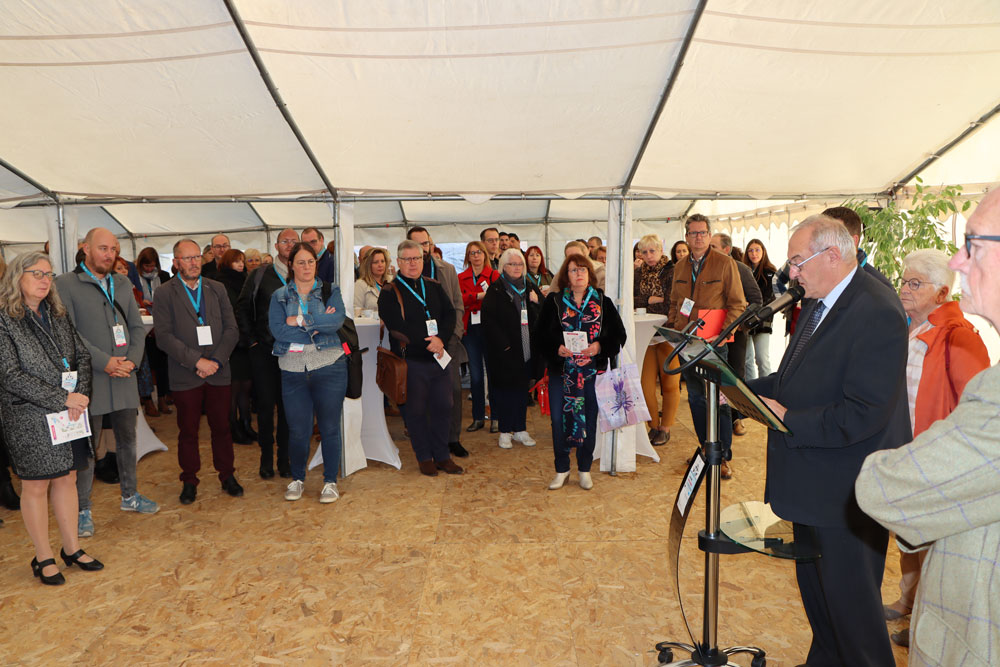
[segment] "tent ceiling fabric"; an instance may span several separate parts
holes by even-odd
[[[488,193],[608,190],[622,183],[647,128],[692,15],[694,1],[630,0],[552,0],[544,2],[429,0],[404,3],[368,1],[275,3],[268,0],[235,0],[246,25],[291,112],[330,179],[340,188],[371,191]]]
[[[134,235],[173,233],[179,235],[203,233],[207,230],[222,231],[264,227],[260,218],[249,204],[241,203],[224,204],[220,203],[200,204],[182,203],[161,203],[157,204],[123,204],[106,206],[106,210]]]
[[[37,196],[41,194],[39,190],[16,174],[0,166],[0,208],[7,208],[15,206],[20,202]]]
[[[608,214],[608,202],[599,200],[557,200],[551,202],[549,213],[549,220],[588,221],[597,221],[602,220],[606,222]],[[687,200],[664,200],[660,201],[646,200],[635,200],[631,202],[633,220],[654,219],[662,220],[679,217],[689,206],[691,202]]]
[[[491,201],[481,204],[472,204],[462,201],[441,201],[437,202],[407,201],[402,203],[406,219],[414,224],[425,222],[463,222],[494,223],[500,221],[514,222],[519,221],[543,221],[547,205],[545,201],[527,200],[529,201]],[[606,202],[600,202],[606,209]]]
[[[691,193],[755,193],[759,194],[879,192],[890,186],[998,103],[996,73],[1000,68],[1000,4],[994,0],[964,0],[940,3],[844,1],[815,3],[787,2],[761,3],[744,0],[712,0],[702,18],[672,95],[662,115],[633,183],[635,190],[667,189]]]

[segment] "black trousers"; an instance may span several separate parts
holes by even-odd
[[[889,532],[857,509],[850,527],[815,527],[821,557],[814,562],[796,562],[796,576],[804,608],[814,636],[805,662],[811,667],[896,667],[882,610],[881,588]],[[799,541],[805,526],[793,524],[794,540]]]
[[[407,359],[407,402],[401,412],[418,462],[433,460],[440,463],[451,459],[448,442],[453,395],[450,370],[442,369],[435,361]]]
[[[10,466],[10,461],[5,441],[1,432],[0,435],[0,484],[11,482],[11,476],[8,469]]]
[[[168,371],[168,358],[166,354],[157,347],[154,332],[146,336],[146,345],[145,349],[149,363],[155,377],[157,392],[159,398],[164,398],[170,393]]]
[[[728,344],[728,356],[727,361],[741,380],[745,380],[746,366],[746,362],[745,358],[748,344],[748,334],[738,329],[734,334],[734,341]],[[732,420],[735,421],[744,417],[738,410],[732,409]]]
[[[281,393],[281,375],[277,358],[271,354],[271,347],[258,343],[249,349],[251,367],[258,406],[258,441],[260,446],[262,463],[272,461],[275,439],[277,443],[277,465],[279,470],[289,470],[288,444],[289,434]],[[277,407],[277,432],[275,435],[275,421],[273,417]]]

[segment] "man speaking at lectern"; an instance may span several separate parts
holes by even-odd
[[[853,240],[841,222],[822,215],[810,216],[793,230],[788,247],[791,278],[797,278],[810,302],[804,307],[796,330],[775,374],[747,383],[786,424],[792,435],[769,430],[765,498],[778,516],[793,522],[796,541],[814,527],[821,555],[818,560],[796,563],[796,576],[804,608],[813,633],[806,665],[818,667],[845,665],[891,667],[895,664],[883,616],[880,591],[889,533],[860,510],[854,497],[854,483],[865,457],[873,451],[901,446],[911,439],[906,390],[907,326],[901,303],[893,291],[858,268]]]

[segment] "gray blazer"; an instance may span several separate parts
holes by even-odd
[[[101,415],[120,410],[139,408],[139,398],[135,371],[126,378],[113,378],[104,371],[111,356],[124,356],[138,368],[142,360],[145,342],[145,331],[133,292],[133,286],[127,277],[111,273],[115,288],[115,309],[109,302],[95,280],[78,267],[74,271],[62,274],[55,282],[60,296],[78,333],[89,351],[94,368],[90,408],[91,415]],[[124,326],[127,345],[120,347],[115,346],[112,328],[116,322]]]
[[[30,312],[20,319],[14,319],[0,308],[0,410],[7,444],[14,469],[21,478],[42,478],[66,472],[72,468],[73,456],[70,442],[53,447],[48,431],[45,414],[64,411],[68,392],[61,387],[64,356],[72,370],[78,371],[77,392],[88,396],[91,391],[91,359],[86,347],[76,332],[69,318],[50,316],[51,338]]]
[[[168,368],[171,391],[181,391],[193,389],[207,383],[214,386],[230,385],[231,381],[230,356],[239,339],[239,329],[224,285],[212,279],[202,278],[202,297],[206,314],[205,324],[211,327],[213,344],[199,347],[196,329],[199,325],[197,315],[180,278],[175,277],[158,287],[154,296],[153,313],[158,347],[168,356]],[[217,361],[221,366],[216,373],[205,379],[200,378],[195,371],[195,364],[202,358]]]
[[[911,623],[909,665],[959,665],[981,667],[998,664],[1000,652],[1000,435],[1000,366],[992,366],[970,379],[953,413],[929,427],[906,446],[869,454],[854,485],[859,506],[903,541],[929,551],[923,565]],[[913,550],[902,543],[901,550]]]

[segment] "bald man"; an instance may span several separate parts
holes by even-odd
[[[230,239],[225,234],[218,234],[213,237],[210,247],[211,253],[213,259],[202,267],[202,276],[209,278],[215,279],[219,272],[221,260],[224,254],[231,248]]]

